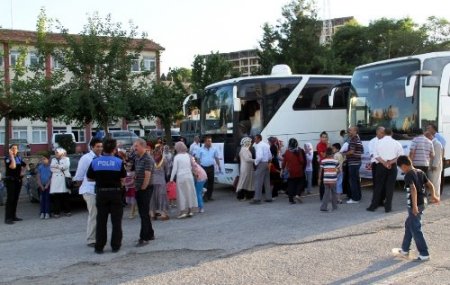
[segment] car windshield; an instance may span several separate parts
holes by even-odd
[[[361,133],[374,134],[378,126],[391,127],[396,134],[412,134],[416,132],[419,125],[418,118],[418,102],[417,98],[418,90],[416,87],[414,97],[408,99],[405,95],[405,81],[410,74],[415,71],[420,70],[420,62],[417,60],[409,60],[407,61],[397,62],[379,65],[358,69],[354,73],[352,79],[352,87],[350,95],[349,118],[349,124],[358,126]]]
[[[202,128],[206,134],[225,134],[233,132],[233,85],[223,85],[225,86],[214,87],[206,90],[206,94],[204,96],[201,110],[202,114]]]

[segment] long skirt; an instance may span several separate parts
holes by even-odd
[[[196,191],[193,176],[190,174],[181,175],[177,176],[177,205],[178,209],[181,213],[190,211],[194,208],[197,208],[198,206]]]
[[[166,185],[161,185],[155,184],[157,185],[153,185],[153,191],[150,204],[150,211],[155,212],[163,213],[167,213],[169,207],[167,194]]]

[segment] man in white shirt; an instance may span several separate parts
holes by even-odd
[[[382,202],[382,194],[385,193],[386,197],[384,204],[386,213],[392,212],[392,201],[397,175],[397,167],[396,163],[399,156],[404,155],[403,147],[400,143],[392,138],[392,129],[385,129],[385,136],[383,139],[379,140],[376,146],[374,155],[378,162],[377,166],[375,179],[377,180],[376,186],[374,190],[371,204],[367,209],[367,211],[375,211]]]
[[[268,143],[262,141],[262,135],[255,135],[255,142],[254,146],[255,150],[255,160],[254,164],[256,168],[254,176],[255,178],[255,195],[253,200],[251,204],[261,204],[263,186],[264,186],[265,192],[266,202],[272,202],[272,196],[270,182],[270,176],[269,163],[272,159],[272,155],[270,151],[270,147]]]
[[[95,186],[95,182],[89,181],[86,176],[88,170],[94,158],[98,157],[102,154],[103,148],[102,140],[98,138],[92,138],[90,144],[91,151],[80,158],[74,180],[81,184],[79,190],[79,194],[82,195],[86,203],[88,211],[87,230],[87,245],[94,248],[96,241],[96,224],[97,212],[96,203]]]
[[[376,136],[371,140],[370,141],[368,147],[371,160],[372,179],[373,181],[373,189],[377,188],[376,187],[376,172],[378,161],[375,157],[376,147],[376,146],[381,139],[385,136],[385,128],[381,126],[377,128],[376,132]],[[385,193],[382,193],[381,197],[381,201],[385,201]]]
[[[433,185],[435,189],[435,193],[437,197],[440,197],[441,191],[441,179],[443,155],[443,147],[439,140],[430,132],[426,131],[424,135],[427,138],[432,141],[435,155],[430,163],[430,166],[427,173],[426,173],[429,179]]]
[[[197,157],[197,153],[201,146],[200,141],[199,135],[194,137],[194,142],[190,145],[189,152],[193,157]]]

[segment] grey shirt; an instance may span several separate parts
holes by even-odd
[[[143,184],[145,176],[145,171],[149,171],[153,173],[155,163],[152,157],[147,153],[145,153],[142,157],[136,156],[135,161],[135,182],[136,190],[140,191]]]

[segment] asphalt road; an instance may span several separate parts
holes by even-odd
[[[123,223],[124,232],[123,247],[119,253],[111,253],[110,248],[105,248],[105,254],[97,255],[85,245],[85,233],[86,213],[81,206],[69,217],[47,220],[38,220],[39,204],[31,204],[23,197],[19,205],[19,214],[25,220],[14,225],[0,224],[0,284],[235,284],[450,284],[450,195],[446,193],[440,205],[428,207],[424,220],[424,228],[433,259],[425,264],[391,257],[391,248],[400,246],[405,216],[405,195],[399,190],[395,192],[394,212],[386,214],[380,209],[376,214],[365,211],[371,196],[369,188],[363,192],[363,203],[354,205],[341,205],[337,211],[326,213],[319,212],[318,196],[306,197],[303,204],[289,205],[286,196],[281,196],[272,204],[252,205],[237,201],[229,190],[222,188],[216,192],[216,201],[206,204],[206,213],[197,215],[191,219],[154,222],[156,240],[146,247],[135,249],[134,244],[138,237],[139,219],[129,220],[125,215]],[[4,220],[4,208],[0,207],[0,219]]]

